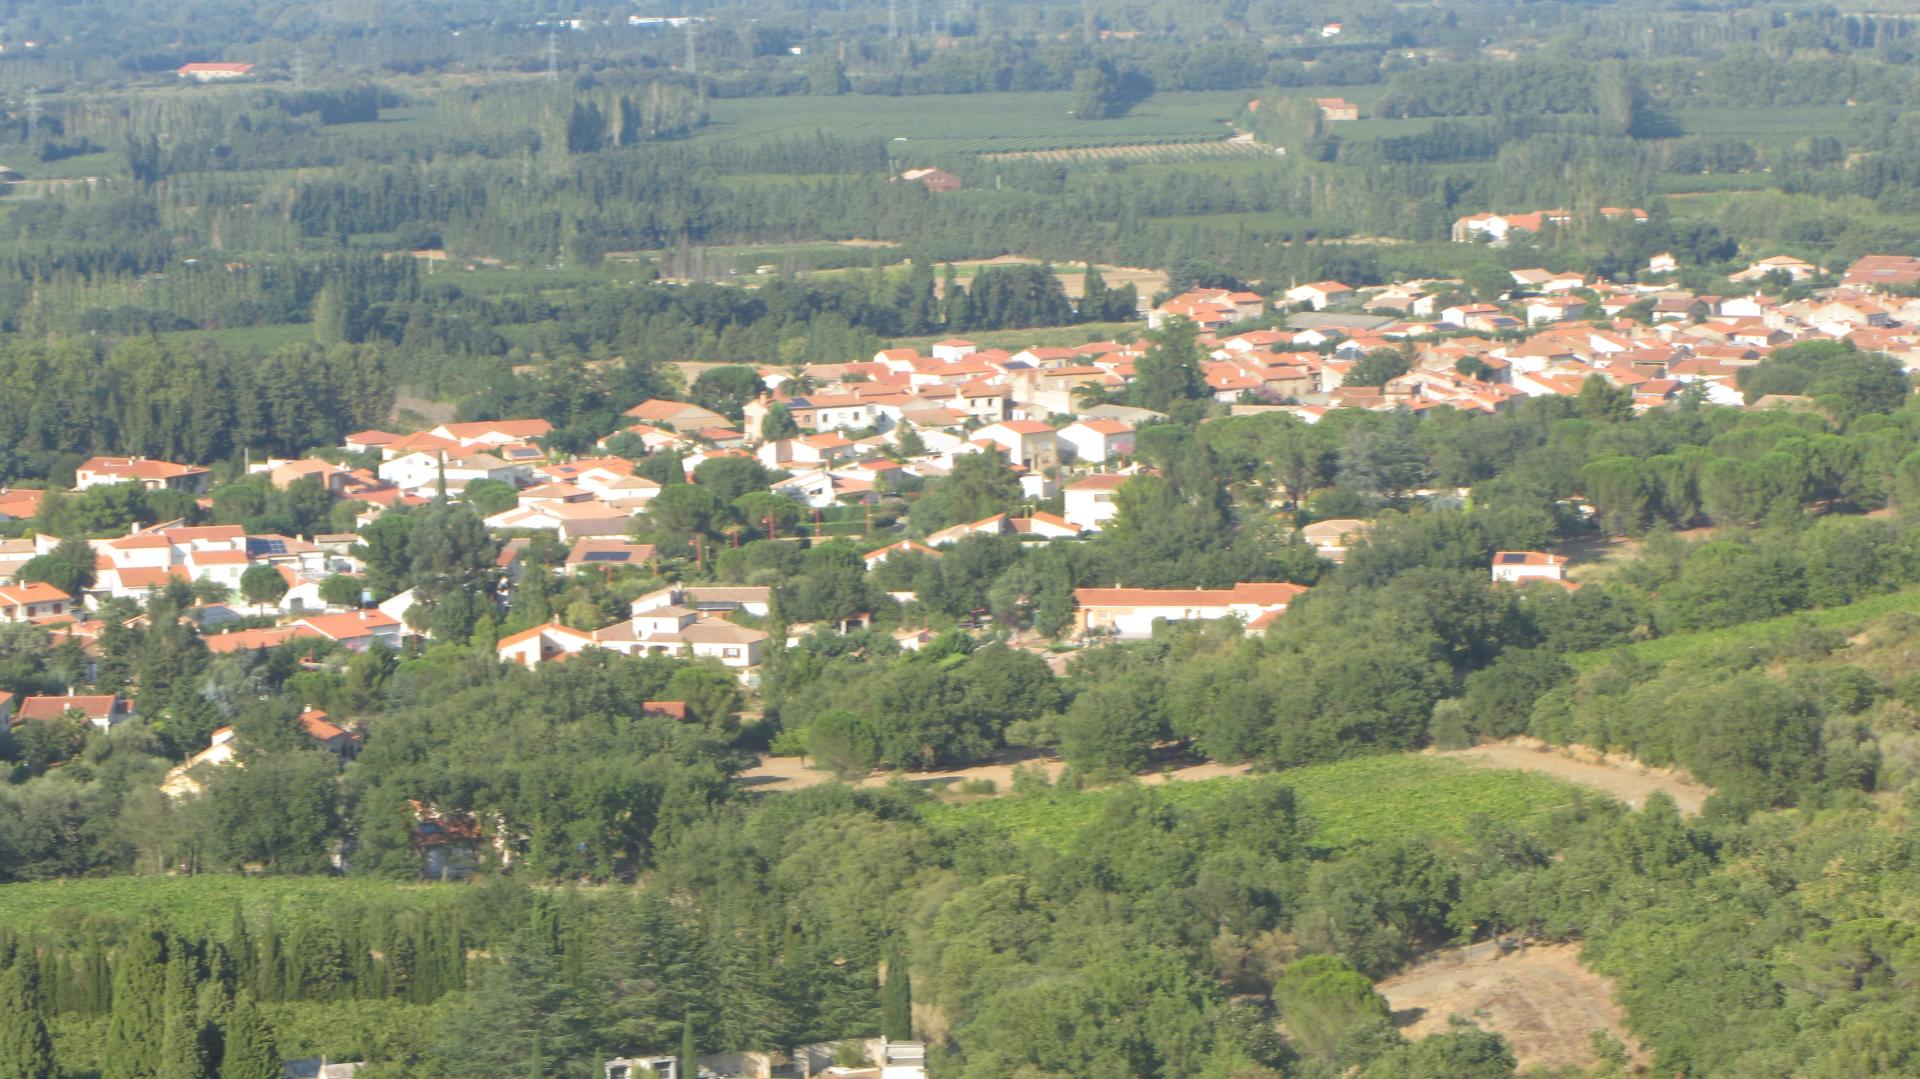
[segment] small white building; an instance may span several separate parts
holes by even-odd
[[[1242,583],[1227,589],[1086,588],[1074,590],[1077,629],[1083,634],[1106,634],[1122,639],[1151,638],[1156,622],[1207,621],[1238,617],[1252,633],[1259,633],[1309,588],[1291,583]]]
[[[1064,460],[1088,463],[1104,463],[1133,454],[1135,443],[1135,433],[1132,425],[1124,421],[1109,419],[1084,419],[1062,428],[1058,433],[1061,455]]]
[[[1494,556],[1491,568],[1492,581],[1497,582],[1516,582],[1530,580],[1563,580],[1568,559],[1564,556],[1532,551],[1499,551]]]
[[[1085,531],[1098,531],[1119,512],[1114,494],[1131,477],[1123,474],[1106,473],[1088,476],[1067,486],[1064,492],[1064,518]]]

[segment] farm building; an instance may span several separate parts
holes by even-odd
[[[962,180],[954,174],[935,168],[918,168],[905,171],[900,175],[900,179],[909,182],[919,183],[934,193],[958,191],[964,187]]]

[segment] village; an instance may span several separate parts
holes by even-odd
[[[1008,535],[1030,542],[1073,541],[1098,534],[1117,512],[1116,493],[1142,467],[1134,460],[1135,434],[1166,415],[1119,402],[1149,344],[1142,339],[1007,351],[952,339],[839,364],[756,368],[760,391],[734,418],[686,400],[651,399],[634,406],[593,456],[554,456],[542,445],[551,425],[537,418],[450,422],[410,433],[355,431],[330,455],[250,464],[275,490],[315,482],[364,529],[385,513],[492,488],[497,502],[483,522],[502,541],[497,570],[502,605],[525,571],[529,537],[544,535],[567,551],[551,571],[561,576],[630,574],[657,581],[611,626],[570,626],[556,619],[499,638],[497,658],[520,667],[560,661],[589,649],[712,659],[751,688],[770,648],[771,586],[680,584],[653,545],[630,539],[664,485],[636,472],[636,459],[671,453],[691,482],[705,461],[751,459],[771,478],[766,491],[800,512],[764,516],[766,539],[820,538],[823,513],[865,512],[863,564],[869,571],[902,552],[935,558],[968,535]],[[1873,255],[1854,262],[1837,283],[1788,300],[1766,293],[1815,277],[1818,267],[1789,257],[1762,258],[1729,282],[1752,287],[1739,295],[1700,295],[1657,283],[1678,268],[1663,255],[1646,268],[1656,283],[1616,284],[1542,270],[1513,270],[1511,290],[1496,299],[1472,299],[1459,281],[1419,280],[1360,290],[1331,280],[1289,287],[1271,301],[1251,291],[1196,289],[1144,312],[1150,331],[1183,320],[1196,331],[1207,393],[1233,416],[1281,412],[1313,425],[1333,410],[1498,412],[1527,397],[1577,397],[1593,378],[1629,395],[1636,412],[1695,404],[1792,409],[1797,399],[1776,394],[1747,402],[1738,375],[1786,345],[1832,340],[1886,353],[1912,371],[1920,358],[1920,258]],[[46,532],[0,543],[0,622],[35,622],[89,649],[107,627],[95,614],[107,600],[140,600],[176,581],[202,589],[191,614],[214,654],[320,640],[347,652],[405,648],[432,632],[412,619],[413,590],[377,597],[368,589],[358,532],[288,536],[173,520],[87,541],[95,557],[90,585],[78,595],[15,575],[61,542]],[[1145,639],[1159,622],[1236,618],[1257,635],[1308,589],[1296,583],[1244,581],[1231,588],[1081,588],[1074,592],[1073,638]],[[997,453],[1017,476],[1025,509],[912,535],[903,520],[876,531],[874,509],[899,505],[901,487],[946,477],[962,457]],[[187,494],[206,506],[213,473],[194,464],[96,456],[75,471],[74,492],[123,483]],[[75,693],[0,701],[11,724],[78,715],[104,730],[134,714],[124,695]],[[1566,581],[1566,557],[1547,551],[1501,551],[1487,569],[1493,582]],[[1455,226],[1460,241],[1504,243],[1515,231],[1550,225],[1563,210],[1521,215],[1472,215]],[[1335,517],[1303,526],[1300,537],[1335,564],[1368,521]],[[361,736],[320,713],[302,713],[300,727],[327,750],[349,758]],[[0,520],[33,519],[47,491],[0,491]],[[1356,366],[1385,352],[1405,370],[1376,385],[1350,381]],[[231,753],[220,737],[169,781],[174,792],[189,790],[188,768]],[[910,618],[895,640],[910,651],[934,638]],[[787,646],[817,627],[786,626]]]

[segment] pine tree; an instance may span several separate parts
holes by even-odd
[[[164,936],[155,928],[150,927],[136,934],[122,949],[114,965],[113,1004],[108,1031],[102,1079],[158,1079],[156,1047],[162,1044],[165,1034],[166,944]]]
[[[0,976],[0,1079],[55,1079],[58,1075],[50,1035],[27,978],[25,965],[16,965]]]
[[[236,1000],[229,1020],[224,1029],[224,1051],[218,1075],[220,1079],[279,1079],[282,1073],[279,1053],[271,1030],[250,994],[242,993]]]
[[[885,979],[882,989],[882,1035],[890,1041],[906,1041],[912,1038],[911,1005],[911,984],[904,949],[896,942],[888,951]]]

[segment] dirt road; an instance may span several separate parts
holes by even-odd
[[[1436,754],[1480,766],[1526,770],[1550,775],[1607,792],[1636,810],[1643,805],[1647,796],[1657,790],[1668,792],[1683,814],[1696,815],[1714,790],[1671,768],[1653,768],[1619,755],[1608,755],[1583,747],[1554,747],[1533,738],[1518,738],[1462,750],[1446,751]]]
[[[1632,1047],[1623,1024],[1624,1012],[1612,999],[1610,982],[1580,965],[1577,944],[1536,944],[1505,953],[1494,941],[1436,952],[1415,966],[1375,986],[1390,1003],[1395,1023],[1407,1037],[1417,1038],[1446,1030],[1450,1016],[1458,1015],[1503,1035],[1513,1048],[1522,1071],[1530,1067],[1588,1067],[1598,1062],[1592,1050],[1591,1032],[1600,1028]]]
[[[1066,764],[1058,758],[1033,755],[1003,759],[995,762],[960,769],[922,772],[873,772],[859,781],[858,787],[883,787],[897,777],[910,784],[936,791],[955,789],[967,782],[985,780],[993,782],[999,794],[1011,791],[1014,767],[1025,765],[1037,765],[1044,768],[1050,780],[1057,780]],[[806,758],[761,756],[757,766],[739,774],[738,781],[753,790],[774,792],[796,790],[832,781],[831,773],[807,767]],[[1170,773],[1176,780],[1201,780],[1248,773],[1251,766],[1197,762],[1176,765]],[[1156,770],[1140,773],[1140,782],[1151,785],[1164,782],[1167,773]]]

